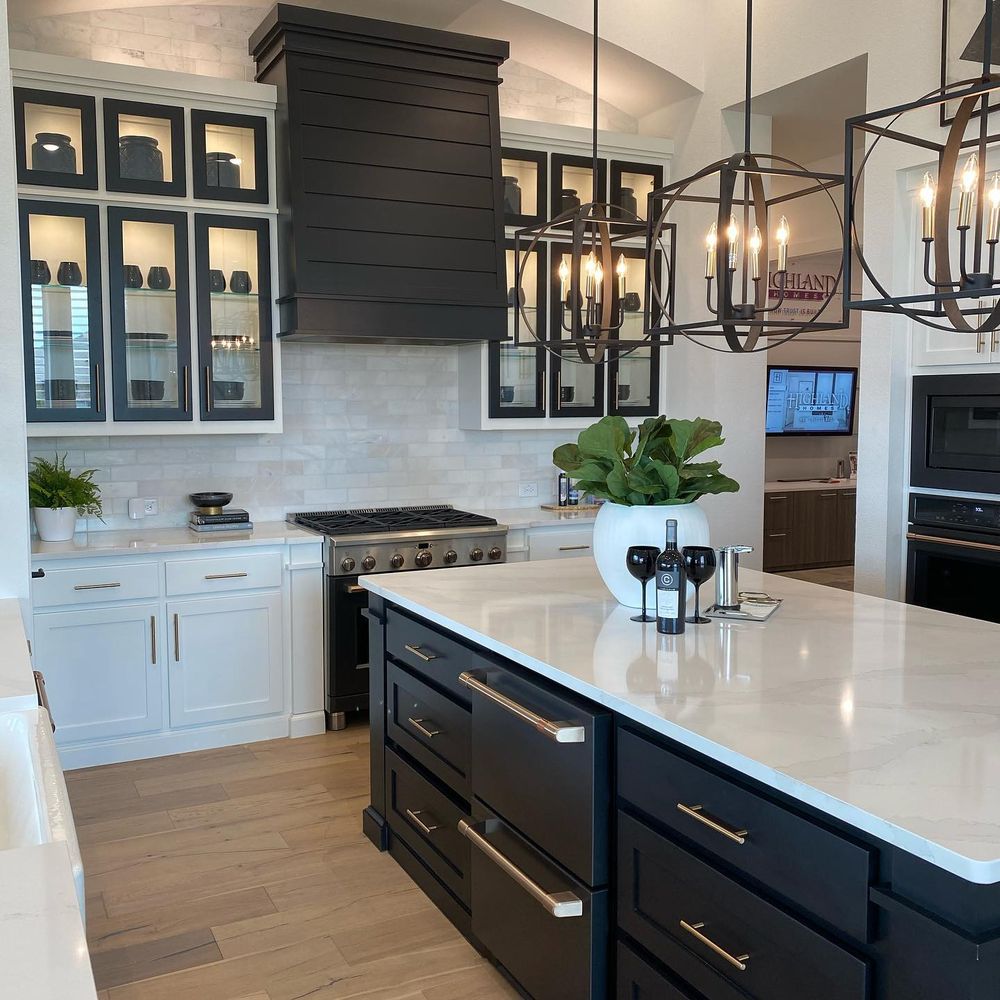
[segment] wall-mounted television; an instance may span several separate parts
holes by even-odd
[[[767,370],[767,391],[766,432],[768,436],[849,436],[853,434],[858,368],[821,367],[769,366]]]

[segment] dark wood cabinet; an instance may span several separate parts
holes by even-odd
[[[388,339],[447,342],[503,339],[506,335],[507,291],[503,244],[504,222],[497,70],[509,53],[506,42],[278,4],[250,39],[259,80],[279,88],[278,200],[281,210],[280,335],[345,340]]]
[[[766,493],[764,500],[764,570],[768,572],[853,564],[854,554],[856,490],[816,489]]]

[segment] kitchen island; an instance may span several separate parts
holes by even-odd
[[[785,599],[768,623],[712,622],[671,638],[628,620],[632,610],[615,605],[589,560],[573,563],[543,562],[362,579],[372,593],[372,803],[365,815],[370,838],[389,850],[461,929],[537,1000],[555,997],[843,998],[956,1000],[994,996],[1000,960],[1000,678],[996,672],[1000,626],[745,570],[741,585]]]

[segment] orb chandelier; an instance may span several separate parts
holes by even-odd
[[[968,48],[982,48],[982,76],[946,84],[910,103],[848,119],[847,124],[848,193],[845,220],[845,244],[853,245],[855,258],[877,294],[873,297],[852,299],[848,272],[846,303],[850,310],[899,314],[929,327],[950,332],[976,333],[980,339],[1000,327],[999,280],[995,277],[1000,225],[1000,136],[990,134],[990,115],[999,109],[990,105],[990,96],[1000,88],[1000,77],[990,72],[995,0],[986,0],[981,33],[975,34]],[[856,215],[863,175],[878,147],[882,143],[904,145],[932,153],[936,161],[915,185],[921,247],[915,270],[919,274],[906,294],[892,294],[866,258],[857,232]],[[928,138],[921,111],[958,101],[957,110],[943,141]],[[851,166],[856,135],[874,136],[855,172]],[[907,115],[917,115],[919,134],[906,132]]]
[[[844,186],[844,174],[811,171],[789,158],[751,150],[752,0],[746,2],[744,150],[709,165],[690,176],[657,189],[649,195],[644,330],[649,337],[684,337],[714,351],[748,354],[773,348],[805,332],[840,330],[848,325],[846,308],[830,308],[839,291],[845,268],[841,258],[834,281],[808,317],[781,314],[782,307],[797,296],[790,284],[788,261],[794,235],[795,202],[818,195],[829,210],[832,231],[841,233],[844,221],[833,192]],[[700,211],[706,235],[703,277],[707,286],[702,311],[690,319],[678,318],[673,307],[678,279],[690,277],[679,264],[661,278],[650,264],[669,227],[686,228]],[[780,194],[770,193],[776,181],[783,187]],[[673,221],[682,210],[685,216],[679,224]]]
[[[628,272],[623,248],[646,238],[647,226],[635,213],[596,196],[598,165],[599,0],[593,0],[593,65],[592,172],[595,193],[593,200],[554,216],[551,220],[516,231],[514,241],[516,286],[514,346],[543,347],[564,361],[595,365],[603,363],[611,351],[620,356],[651,344],[652,338],[643,329],[638,337],[623,336]],[[526,275],[537,250],[547,242],[565,251],[557,273],[560,285],[560,329],[547,337],[539,337],[526,309]],[[662,261],[670,260],[661,239]]]

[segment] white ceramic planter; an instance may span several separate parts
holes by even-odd
[[[72,539],[75,531],[77,516],[77,508],[33,508],[35,522],[39,537],[42,541],[64,541]]]
[[[633,608],[641,608],[642,589],[639,582],[630,574],[626,565],[626,554],[629,547],[635,545],[650,545],[662,550],[665,543],[665,525],[669,518],[678,521],[678,548],[688,545],[709,545],[709,525],[703,510],[695,503],[672,506],[626,506],[606,502],[599,511],[595,523],[593,541],[594,558],[605,585],[620,604]],[[654,600],[650,585],[648,598],[651,605]],[[689,584],[689,594],[694,592]]]

